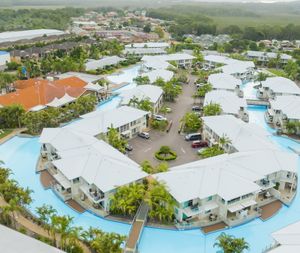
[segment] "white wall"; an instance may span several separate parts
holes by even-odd
[[[8,52],[1,52],[0,50],[0,67],[3,66],[7,65],[5,64],[9,62],[10,62],[10,53]]]

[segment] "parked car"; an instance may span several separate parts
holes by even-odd
[[[142,132],[138,133],[138,136],[145,139],[149,139],[150,137],[149,133],[145,132]]]
[[[185,139],[186,141],[190,141],[201,140],[201,133],[192,133],[187,135],[186,134]]]
[[[154,119],[158,121],[167,121],[167,118],[161,115],[154,114],[153,116],[153,120]]]
[[[191,145],[192,148],[195,148],[208,147],[208,142],[206,141],[195,140],[197,141],[193,141]]]
[[[199,88],[205,84],[203,83],[198,83],[197,82],[196,87]]]
[[[205,150],[209,148],[207,147],[203,147],[201,148],[196,152],[200,155],[202,155]]]
[[[193,106],[192,109],[192,111],[201,111],[201,107],[199,106]]]
[[[128,151],[132,151],[133,149],[133,148],[130,144],[126,144],[125,146],[125,150]]]

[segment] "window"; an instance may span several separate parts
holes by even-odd
[[[233,199],[229,201],[228,200],[228,204],[231,204],[236,202],[240,200],[240,197]]]
[[[211,201],[213,198],[214,197],[210,196],[207,198],[207,201]]]
[[[74,180],[73,178],[73,183],[79,183],[79,178],[75,178]]]

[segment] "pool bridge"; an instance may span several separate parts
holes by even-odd
[[[269,106],[269,102],[266,100],[254,99],[250,98],[252,99],[246,99],[247,104],[250,105],[256,105],[265,106]]]
[[[149,208],[148,204],[144,202],[143,201],[139,208],[135,217],[133,220],[129,234],[124,251],[122,252],[127,253],[137,253],[138,251],[138,247],[141,236],[142,235],[143,229],[147,221],[147,219]]]

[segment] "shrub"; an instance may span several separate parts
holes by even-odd
[[[168,161],[175,160],[177,157],[177,155],[175,151],[170,150],[168,153],[168,154],[163,153],[165,152],[157,151],[155,154],[155,158],[162,161]]]

